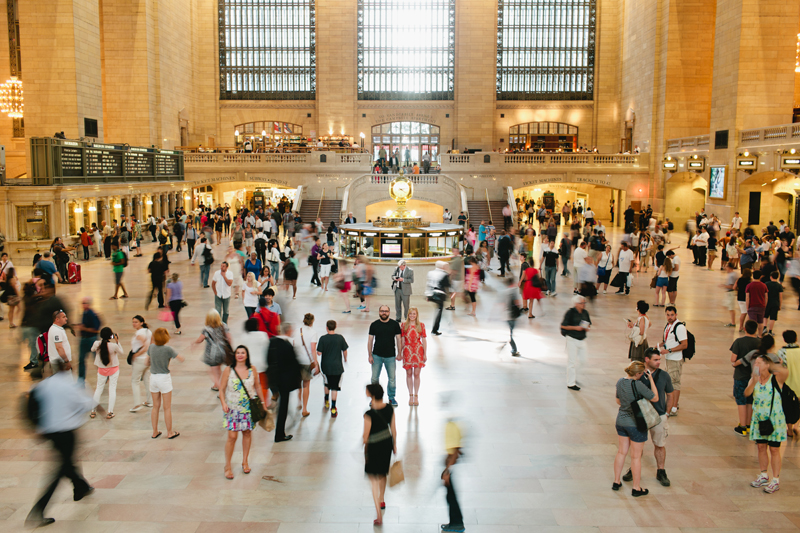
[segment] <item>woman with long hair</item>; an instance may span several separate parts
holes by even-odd
[[[647,440],[648,436],[647,428],[642,429],[638,427],[632,406],[638,399],[643,398],[653,402],[658,402],[658,389],[650,372],[641,361],[632,361],[625,370],[626,375],[618,380],[616,384],[616,395],[619,408],[615,425],[618,436],[618,450],[614,462],[614,482],[611,489],[618,491],[622,485],[620,479],[628,451],[631,451],[631,471],[633,478],[633,485],[632,496],[637,497],[647,495],[650,491],[641,487],[641,460],[644,444]],[[650,387],[638,380],[646,373],[649,378]]]
[[[295,256],[295,252],[290,249],[286,252],[282,272],[283,270],[284,287],[287,292],[291,286],[292,292],[292,298],[296,300],[297,288],[297,281],[299,273],[299,262]]]
[[[107,381],[109,385],[109,391],[108,396],[109,400],[106,419],[114,418],[114,410],[116,398],[116,391],[119,374],[119,358],[123,355],[118,336],[108,327],[103,327],[100,332],[100,340],[95,341],[90,350],[95,353],[95,364],[98,368],[96,390],[94,396],[95,405],[99,403]],[[97,410],[91,409],[90,418],[95,418]]]
[[[321,288],[326,292],[328,289],[328,284],[332,267],[332,260],[331,258],[332,254],[328,243],[323,243],[317,255],[317,259],[319,262],[319,276],[321,284]]]
[[[242,289],[242,295],[243,303],[248,319],[252,317],[258,305],[258,299],[261,294],[260,285],[258,284],[252,271],[248,271],[246,279]]]
[[[310,414],[307,409],[308,400],[310,391],[310,382],[319,371],[320,367],[317,358],[317,349],[318,334],[313,327],[315,319],[314,315],[310,313],[306,313],[303,318],[303,323],[298,329],[296,334],[301,346],[297,350],[297,357],[301,367],[301,386],[298,390],[298,398],[301,403],[302,412],[302,416],[306,418]]]
[[[150,390],[150,363],[148,352],[152,339],[152,334],[147,325],[144,318],[140,315],[137,315],[132,318],[132,326],[134,330],[134,334],[131,340],[131,349],[129,355],[131,357],[132,373],[131,381],[134,403],[134,407],[129,410],[136,413],[144,407],[152,407],[152,396]],[[144,382],[146,398],[144,403],[141,402],[141,397],[140,382]]]
[[[14,267],[8,267],[3,274],[5,286],[0,301],[8,305],[9,311],[8,317],[9,323],[9,327],[13,329],[17,327],[14,323],[15,313],[21,300],[21,284],[18,278]]]
[[[234,352],[234,358],[222,373],[221,387],[219,396],[225,420],[225,425],[228,435],[225,446],[225,461],[224,474],[227,479],[234,479],[231,465],[231,461],[238,434],[242,433],[242,443],[243,457],[242,468],[245,475],[251,472],[248,460],[254,426],[250,406],[250,399],[257,397],[266,405],[261,386],[257,386],[258,372],[251,364],[249,349],[241,344]]]
[[[737,303],[740,312],[739,325],[739,332],[744,332],[744,326],[747,316],[746,287],[752,280],[752,269],[745,267],[735,285],[737,293]]]
[[[204,326],[199,337],[192,344],[199,344],[205,341],[205,348],[203,360],[208,367],[208,373],[213,382],[212,391],[219,391],[221,371],[220,366],[229,361],[229,355],[231,351],[232,340],[227,324],[223,323],[219,314],[215,309],[211,309],[207,313]]]
[[[673,265],[670,257],[665,257],[664,261],[660,267],[658,267],[656,275],[656,287],[655,285],[656,300],[655,307],[663,307],[666,305],[668,284],[669,282],[669,277],[673,270]]]
[[[523,292],[523,299],[525,307],[528,311],[528,319],[536,318],[533,314],[533,306],[535,302],[539,302],[542,298],[541,284],[542,280],[537,269],[533,265],[535,264],[531,260],[531,265],[524,271],[520,280],[519,285]],[[541,303],[539,303],[541,310],[542,308]]]
[[[637,272],[641,272],[643,266],[646,274],[648,271],[650,261],[652,246],[652,241],[648,232],[644,232],[641,236],[639,243],[639,250],[638,254],[639,258],[639,264],[637,268]]]
[[[173,389],[169,365],[171,359],[175,358],[184,363],[184,357],[180,355],[172,348],[167,345],[171,337],[165,328],[158,328],[153,335],[153,341],[148,350],[151,367],[150,390],[153,396],[153,408],[151,412],[151,420],[153,431],[151,438],[156,439],[163,433],[158,430],[159,411],[163,403],[164,416],[168,439],[173,439],[179,436],[179,432],[173,431],[172,424],[171,399]]]
[[[473,257],[466,258],[467,268],[464,287],[465,295],[470,301],[472,308],[468,316],[475,317],[477,304],[476,297],[480,284],[480,269],[478,265],[478,261]]]
[[[420,383],[420,373],[427,360],[427,336],[424,324],[420,320],[418,308],[412,306],[408,311],[408,316],[401,326],[403,345],[402,354],[403,366],[407,374],[406,380],[409,393],[409,406],[419,406],[418,394]]]
[[[629,359],[644,362],[645,353],[649,346],[647,339],[647,331],[651,325],[647,313],[649,309],[649,304],[643,300],[639,300],[636,305],[638,315],[635,321],[628,320],[627,325],[628,330],[627,335],[631,342],[629,348]]]
[[[179,317],[179,314],[184,305],[182,294],[183,285],[179,278],[179,273],[172,273],[171,278],[166,287],[166,298],[168,305],[173,317],[174,324],[176,329],[175,333],[181,336],[181,325]]]
[[[373,525],[382,525],[382,511],[385,507],[384,499],[387,475],[389,471],[392,453],[397,454],[395,437],[396,433],[394,412],[392,406],[383,401],[384,391],[381,385],[375,384],[366,385],[366,395],[370,400],[371,409],[364,414],[363,442],[365,450],[365,471],[370,481],[377,517]]]

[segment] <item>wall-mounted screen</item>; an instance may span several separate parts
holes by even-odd
[[[381,256],[400,256],[402,253],[402,244],[386,243],[382,243],[381,248]]]
[[[710,166],[710,181],[709,198],[724,199],[725,197],[725,188],[726,186],[725,181],[726,167],[722,166]]]

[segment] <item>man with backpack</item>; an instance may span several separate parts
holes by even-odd
[[[191,262],[193,264],[198,260],[200,264],[200,282],[202,288],[209,288],[208,281],[210,273],[210,268],[214,261],[213,253],[210,245],[209,245],[207,237],[202,237],[199,244],[195,249]]]
[[[676,416],[679,408],[679,402],[681,387],[682,366],[686,359],[691,359],[694,354],[694,336],[691,337],[692,342],[690,348],[690,335],[685,324],[677,320],[677,308],[672,305],[668,305],[665,310],[667,323],[664,329],[662,340],[657,347],[666,360],[666,369],[670,376],[674,391],[674,400],[668,416]]]

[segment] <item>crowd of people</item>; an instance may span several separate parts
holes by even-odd
[[[131,365],[132,413],[151,408],[152,439],[161,438],[160,413],[162,409],[167,440],[181,436],[173,425],[171,361],[185,358],[169,345],[172,335],[181,335],[180,310],[185,307],[183,280],[170,269],[170,253],[186,252],[191,265],[198,264],[200,290],[210,289],[214,302],[193,345],[202,345],[212,391],[218,394],[227,433],[223,476],[233,480],[232,453],[241,432],[243,456],[242,471],[249,474],[248,457],[256,424],[274,431],[275,442],[289,441],[294,436],[286,433],[290,399],[296,396],[300,415],[307,418],[310,385],[322,373],[324,408],[334,420],[341,414],[337,402],[351,347],[333,319],[324,321],[325,334],[316,333],[317,316],[306,312],[299,328],[284,319],[281,304],[296,298],[301,256],[311,268],[307,282],[321,291],[336,291],[344,314],[352,313],[350,299],[360,299],[359,312],[368,313],[378,283],[388,283],[394,296],[394,319],[390,305],[379,301],[377,318],[368,327],[367,358],[373,374],[365,392],[371,406],[364,416],[365,473],[370,476],[378,526],[382,523],[386,477],[396,450],[394,410],[397,406],[397,362],[405,369],[408,406],[419,406],[422,371],[428,360],[428,335],[442,335],[444,312],[462,306],[468,316],[475,316],[480,293],[495,274],[502,284],[503,321],[508,324],[511,356],[521,356],[513,335],[519,317],[547,313],[547,300],[572,289],[572,304],[559,325],[566,345],[566,386],[580,392],[579,377],[592,327],[589,304],[611,285],[619,296],[629,296],[637,273],[653,268],[654,307],[664,307],[664,333],[658,343],[649,343],[650,303],[641,298],[626,331],[629,364],[617,385],[619,450],[614,462],[614,491],[630,480],[634,498],[648,494],[641,482],[641,456],[649,434],[654,443],[657,481],[669,487],[665,465],[669,418],[678,416],[683,364],[694,355],[694,337],[678,316],[677,301],[681,262],[670,243],[671,223],[657,220],[649,206],[637,220],[630,206],[624,213],[625,231],[617,244],[610,241],[604,224],[591,208],[565,204],[557,220],[553,210],[527,206],[515,224],[506,213],[502,230],[486,220],[468,228],[464,242],[428,273],[424,296],[435,308],[431,327],[426,327],[420,309],[412,305],[414,270],[400,259],[390,279],[379,280],[370,257],[361,252],[350,258],[340,254],[336,224],[306,223],[284,203],[232,213],[227,206],[174,212],[172,224],[150,217],[144,224],[132,218],[100,227],[100,237],[86,242],[109,260],[116,281],[112,299],[129,297],[123,274],[142,253],[146,231],[158,246],[146,268],[152,284],[145,293],[145,311],[155,298],[162,319],[175,322],[172,334],[163,326],[152,332],[141,314],[131,318],[134,335],[125,341],[93,309],[92,298],[83,298],[81,320],[72,324],[55,288],[63,279],[57,254],[69,252],[58,242],[34,264],[32,280],[21,283],[5,253],[0,258],[0,275],[11,321],[14,308],[22,303],[21,328],[31,356],[25,367],[35,377],[53,373],[34,389],[42,406],[62,390],[76,359],[79,383],[86,381],[86,356],[91,354],[98,372],[93,400],[78,396],[58,409],[76,421],[81,413],[114,418],[121,357]],[[717,218],[703,216],[690,245],[697,267],[712,268],[711,250],[722,247],[732,327],[738,308],[743,335],[731,346],[735,399],[740,413],[735,432],[757,442],[761,472],[753,485],[772,493],[779,489],[780,443],[797,435],[795,412],[787,391],[800,386],[800,350],[793,330],[783,332],[784,346],[778,349],[772,332],[781,306],[784,275],[800,290],[800,267],[792,252],[795,240],[788,227],[767,228],[761,240],[771,244],[755,246],[754,235],[734,224],[721,240]],[[451,471],[460,454],[460,429],[449,421],[447,429],[447,459],[443,479],[452,516],[443,531],[464,531]],[[54,437],[49,413],[36,424],[60,452],[65,465],[60,472],[74,481],[76,496],[91,493],[91,487],[73,469],[74,442]],[[28,516],[32,523],[43,523],[47,493]],[[66,333],[69,329],[80,336],[80,353],[73,354]],[[234,333],[228,324],[232,317],[244,317],[244,333]],[[622,475],[627,454],[631,454],[630,471]],[[107,387],[108,409],[99,407]],[[380,383],[383,369],[387,375],[385,390]]]

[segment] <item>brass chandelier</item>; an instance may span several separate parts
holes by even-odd
[[[23,118],[23,106],[24,108],[22,81],[15,76],[10,76],[12,77],[0,86],[0,111],[7,114],[11,118]]]

